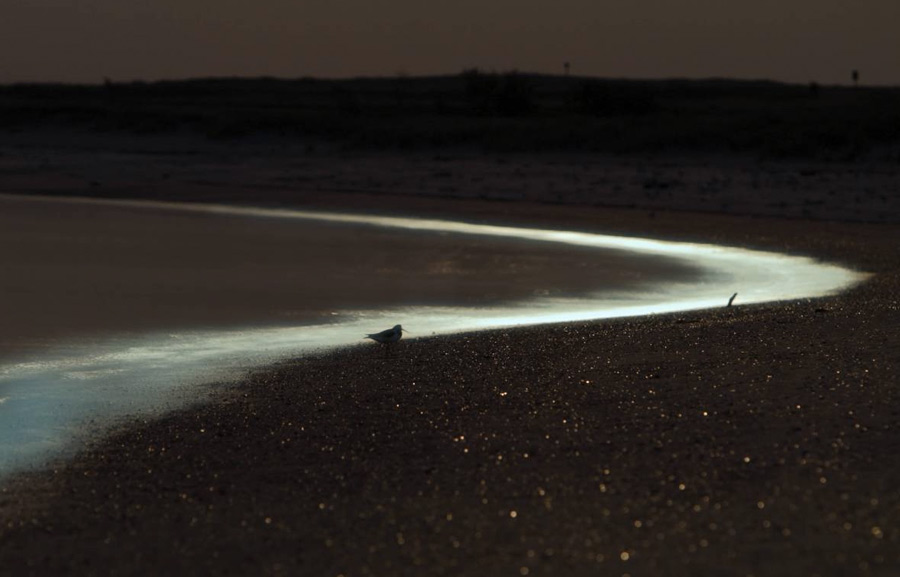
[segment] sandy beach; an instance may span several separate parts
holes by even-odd
[[[76,194],[108,187],[107,196],[206,199],[461,218],[722,243],[809,255],[875,274],[872,279],[843,296],[584,324],[560,325],[407,340],[388,360],[372,345],[296,359],[254,374],[204,403],[162,418],[129,423],[75,458],[7,481],[0,488],[0,573],[14,575],[82,574],[399,575],[897,575],[900,571],[900,445],[898,373],[900,366],[900,230],[888,199],[857,200],[858,174],[841,168],[816,168],[836,192],[824,203],[806,202],[803,189],[776,175],[795,173],[781,164],[773,169],[767,194],[784,199],[784,211],[752,209],[767,205],[738,184],[740,170],[727,163],[706,162],[734,178],[722,181],[723,193],[747,201],[701,211],[695,195],[637,198],[626,190],[601,206],[577,197],[549,198],[526,176],[504,171],[504,183],[531,192],[514,202],[414,192],[415,187],[363,186],[336,194],[319,180],[273,188],[259,187],[259,163],[245,162],[246,186],[230,188],[183,177],[141,188],[137,172],[111,186],[96,178],[64,177],[52,167],[75,165],[72,156],[50,157],[49,170],[28,172],[26,155],[5,156],[5,167],[18,166],[20,176],[2,192]],[[896,193],[895,173],[882,171],[879,186]],[[325,168],[348,165],[340,156],[320,159]],[[534,166],[531,158],[507,157],[508,164]],[[370,161],[384,171],[389,162],[382,157]],[[670,158],[641,162],[675,166]],[[447,178],[432,173],[428,184]]]

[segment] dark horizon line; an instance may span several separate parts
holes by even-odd
[[[401,73],[389,75],[364,75],[340,77],[312,76],[293,76],[253,75],[199,76],[175,78],[116,80],[104,76],[99,82],[79,82],[44,80],[34,81],[0,82],[0,87],[47,86],[84,87],[101,87],[107,85],[150,85],[185,84],[207,82],[329,82],[333,83],[356,82],[393,81],[399,80],[420,81],[457,78],[466,74],[474,72],[488,76],[501,76],[513,74],[525,77],[564,80],[596,81],[655,84],[674,83],[692,83],[797,86],[808,86],[815,85],[826,88],[900,89],[900,84],[888,84],[880,85],[841,83],[824,84],[815,81],[803,82],[794,82],[763,78],[749,78],[720,76],[694,77],[682,76],[654,77],[596,76],[588,75],[530,72],[513,69],[503,71],[489,70],[472,67],[456,73],[428,74],[416,75]]]

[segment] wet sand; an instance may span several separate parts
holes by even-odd
[[[900,362],[900,229],[896,226],[704,215],[682,211],[649,211],[409,198],[377,194],[380,209],[476,218],[499,213],[504,220],[729,243],[814,255],[875,273],[874,279],[842,296],[627,320],[487,332],[404,342],[392,359],[372,345],[296,360],[254,375],[212,401],[157,420],[133,423],[69,462],[7,482],[0,493],[0,568],[13,574],[156,574],[173,571],[214,574],[394,575],[896,575],[900,570],[900,449],[898,390]],[[368,198],[360,193],[322,201],[352,207]]]

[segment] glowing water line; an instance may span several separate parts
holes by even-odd
[[[576,232],[467,223],[450,221],[203,204],[16,196],[16,201],[61,202],[208,214],[235,217],[295,219],[341,224],[492,237],[626,251],[684,261],[704,271],[699,282],[670,284],[623,295],[608,295],[590,298],[542,299],[486,309],[450,307],[421,307],[376,311],[351,311],[343,321],[323,325],[222,331],[183,331],[176,334],[155,334],[64,351],[36,362],[0,365],[0,475],[34,463],[41,457],[59,454],[73,445],[69,441],[87,418],[107,418],[176,407],[197,399],[190,385],[233,379],[249,367],[261,366],[315,349],[359,343],[361,334],[402,319],[403,325],[414,326],[418,336],[522,325],[582,321],[680,311],[723,306],[732,292],[739,291],[741,304],[825,296],[845,290],[864,280],[864,274],[808,258],[738,248]]]

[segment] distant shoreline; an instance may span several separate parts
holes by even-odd
[[[615,154],[585,151],[487,152],[471,146],[447,149],[424,148],[407,150],[349,148],[336,142],[261,134],[232,140],[215,140],[190,132],[141,134],[50,125],[0,133],[0,193],[227,203],[414,215],[442,215],[441,201],[469,204],[475,219],[502,221],[512,205],[530,205],[541,216],[566,213],[559,226],[568,228],[572,207],[644,211],[648,216],[664,212],[840,222],[900,223],[900,198],[895,191],[900,174],[900,151],[849,161],[807,158],[768,160],[731,151],[700,152],[684,149],[648,154]],[[606,231],[618,230],[615,217],[601,223]],[[674,238],[709,239],[677,230]],[[589,229],[597,219],[584,219]],[[652,231],[659,223],[648,222]]]
[[[107,82],[99,85],[19,84],[0,86],[0,130],[17,131],[54,127],[88,129],[114,134],[155,135],[186,132],[222,142],[270,135],[315,146],[324,144],[359,150],[454,150],[470,148],[488,152],[578,152],[624,154],[654,154],[678,152],[741,154],[769,160],[815,159],[838,163],[874,159],[895,159],[900,145],[900,117],[896,104],[900,87],[862,87],[720,79],[631,80],[517,73],[493,73],[470,69],[458,75],[340,79],[213,78],[150,82]]]

